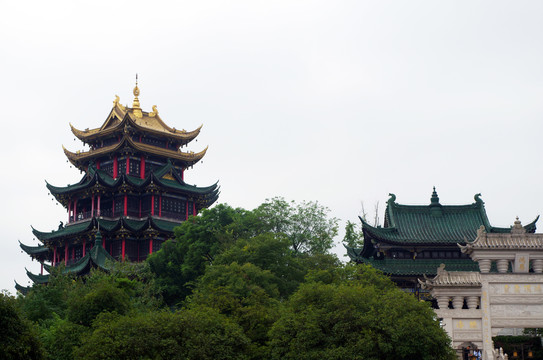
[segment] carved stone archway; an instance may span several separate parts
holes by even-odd
[[[462,251],[479,263],[480,272],[448,272],[443,265],[439,267],[436,278],[420,281],[422,287],[429,289],[433,297],[437,299],[438,307],[435,311],[452,340],[453,349],[465,342],[471,342],[484,351],[482,359],[487,360],[498,359],[501,355],[494,349],[492,338],[505,328],[543,328],[543,234],[528,234],[517,219],[510,233],[486,233],[483,226],[479,229],[477,238],[463,246],[459,245]],[[497,272],[492,271],[495,265]]]

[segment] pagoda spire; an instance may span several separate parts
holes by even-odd
[[[140,93],[140,91],[138,87],[138,76],[136,72],[136,83],[135,87],[133,91],[134,97],[135,95],[133,102],[133,111],[135,116],[139,118],[143,117],[142,116],[142,112],[140,107],[140,103],[138,97]]]

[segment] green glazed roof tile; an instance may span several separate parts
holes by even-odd
[[[468,205],[442,205],[433,196],[431,205],[402,205],[395,203],[395,196],[391,194],[385,214],[385,227],[374,227],[362,220],[364,235],[370,238],[390,243],[401,244],[450,244],[463,243],[467,240],[472,241],[476,238],[478,228],[483,225],[487,232],[509,232],[510,229],[492,227],[489,223],[483,203],[478,193],[475,197],[476,202]],[[537,219],[525,226],[528,232],[534,232]]]
[[[422,275],[432,276],[436,275],[438,267],[442,264],[446,264],[447,271],[479,271],[478,264],[470,259],[414,259],[384,259],[380,260],[376,259],[363,259],[363,263],[369,264],[388,275],[409,276]]]
[[[28,246],[23,244],[19,241],[20,246],[23,251],[30,255],[46,254],[49,252],[49,248],[46,246],[41,245],[37,246]]]
[[[37,230],[33,228],[32,231],[35,236],[41,241],[48,240],[56,239],[77,234],[83,232],[87,230],[91,227],[92,223],[91,218],[89,220],[77,223],[70,224],[60,228],[58,230],[50,232],[42,232]]]

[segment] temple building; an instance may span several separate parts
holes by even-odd
[[[371,226],[362,217],[363,245],[360,249],[346,247],[349,256],[353,262],[369,264],[385,273],[405,291],[414,292],[419,296],[421,291],[417,278],[432,277],[436,275],[438,267],[443,263],[450,271],[478,271],[478,264],[471,260],[468,255],[461,252],[458,244],[465,245],[467,241],[473,241],[477,236],[477,231],[482,225],[487,233],[510,233],[511,228],[498,228],[490,225],[483,202],[478,193],[474,198],[475,202],[467,205],[442,205],[434,188],[429,205],[405,205],[396,203],[396,196],[392,193],[387,203],[383,226]],[[532,222],[524,226],[527,233],[535,233],[538,217]]]
[[[49,275],[43,273],[44,268],[48,271],[52,266],[65,265],[64,272],[82,274],[88,272],[90,267],[106,267],[107,259],[142,261],[150,254],[158,250],[163,242],[174,237],[173,229],[202,209],[211,206],[218,198],[219,190],[217,183],[207,187],[198,187],[184,182],[184,172],[203,158],[208,148],[196,153],[180,150],[198,136],[202,126],[193,131],[180,130],[170,127],[163,122],[155,105],[152,112],[145,112],[140,108],[138,87],[136,82],[132,107],[120,105],[118,95],[113,102],[113,107],[102,126],[95,129],[79,130],[70,125],[74,135],[88,147],[88,151],[64,151],[69,161],[85,174],[78,183],[62,187],[46,184],[50,193],[67,210],[67,222],[48,232],[39,231],[33,228],[33,234],[43,245],[33,247],[21,244],[23,250],[42,264],[40,275],[26,272],[34,283],[46,283]],[[23,288],[16,283],[18,290]]]

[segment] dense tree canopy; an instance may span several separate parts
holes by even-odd
[[[270,333],[270,345],[271,357],[275,359],[377,359],[395,360],[426,359],[430,360],[443,359],[455,359],[455,355],[448,346],[449,339],[435,318],[429,304],[417,301],[414,297],[403,292],[372,268],[360,264],[356,269],[350,268],[341,269],[343,276],[331,277],[335,280],[328,284],[321,282],[308,282],[300,286],[299,290],[290,298],[279,319],[273,326]]]
[[[25,358],[68,359],[328,359],[452,359],[447,336],[436,321],[429,306],[398,290],[390,280],[372,268],[341,263],[335,255],[328,253],[337,230],[337,220],[328,218],[328,210],[315,202],[297,204],[275,197],[251,211],[218,205],[185,222],[175,230],[176,239],[167,242],[144,263],[114,262],[107,273],[97,270],[82,278],[73,278],[55,270],[48,285],[35,285],[26,296],[15,299],[2,297],[2,324],[12,324],[0,340],[19,339],[15,346],[11,342],[0,355],[25,354]]]
[[[19,359],[23,360],[30,359],[42,359],[43,355],[42,346],[32,325],[29,321],[20,316],[19,312],[16,306],[15,299],[4,293],[0,293],[0,353],[2,359],[11,360]]]

